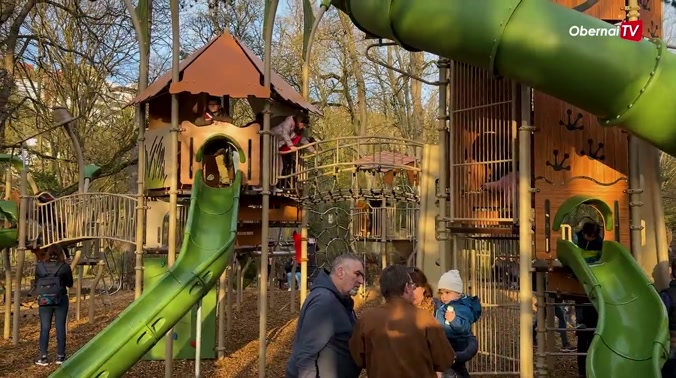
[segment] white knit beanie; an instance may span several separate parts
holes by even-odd
[[[438,290],[447,290],[459,293],[463,293],[463,282],[458,270],[450,270],[442,275],[439,280],[437,287]]]

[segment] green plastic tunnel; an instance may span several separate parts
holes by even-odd
[[[495,74],[518,81],[594,114],[603,125],[621,127],[672,155],[676,154],[676,57],[666,50],[666,44],[658,40],[627,41],[615,36],[571,36],[569,30],[574,26],[590,29],[616,27],[599,19],[548,1],[530,0],[332,0],[332,4],[350,16],[352,20],[361,30],[381,38],[392,39],[408,49],[425,51],[490,70]]]

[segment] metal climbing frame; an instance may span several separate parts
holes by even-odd
[[[484,309],[481,319],[473,327],[479,342],[479,354],[467,366],[474,376],[508,376],[521,374],[520,338],[521,304],[519,300],[520,250],[519,237],[513,229],[518,222],[518,164],[517,127],[522,117],[521,96],[517,86],[509,80],[495,78],[489,71],[453,61],[449,75],[451,95],[449,99],[450,116],[449,141],[449,193],[444,225],[452,231],[448,236],[453,261],[451,265],[461,271],[468,293],[479,296]]]
[[[30,197],[28,201],[28,210],[27,235],[28,243],[37,246],[44,247],[65,242],[99,238],[131,243],[135,243],[135,217],[136,199],[130,196],[106,193],[82,193],[61,197],[47,203],[40,203],[36,197]]]
[[[450,180],[449,223],[460,223],[477,227],[494,226],[499,223],[513,223],[518,207],[516,185],[517,158],[516,137],[517,133],[516,114],[519,110],[516,105],[516,97],[509,80],[495,80],[490,72],[474,68],[462,63],[453,62],[453,91],[459,91],[462,95],[452,96],[451,101],[452,120],[450,129]]]
[[[419,207],[417,203],[407,202],[400,202],[385,206],[373,206],[367,202],[364,207],[356,207],[352,209],[351,216],[351,220],[352,232],[355,238],[371,238],[381,240],[413,240],[416,236],[416,231],[419,213]]]
[[[500,376],[519,375],[519,302],[518,298],[519,274],[518,238],[510,239],[492,239],[464,237],[457,239],[457,266],[463,278],[467,294],[479,296],[483,309],[482,317],[474,326],[473,331],[479,342],[479,353],[469,364],[468,368],[475,376],[496,375]]]
[[[295,157],[296,172],[289,175],[279,175],[278,179],[290,179],[290,190],[298,192],[299,201],[309,203],[332,202],[362,198],[378,199],[385,196],[398,197],[416,202],[418,194],[415,185],[407,185],[406,181],[416,183],[421,171],[420,162],[423,147],[422,143],[400,138],[361,136],[350,136],[317,142],[301,147]],[[315,153],[309,153],[312,148]]]

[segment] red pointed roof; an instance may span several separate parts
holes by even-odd
[[[157,79],[127,105],[133,105],[145,102],[166,90],[172,94],[187,92],[194,94],[205,93],[215,96],[229,96],[233,98],[246,98],[250,96],[258,98],[269,98],[271,94],[263,87],[263,63],[252,51],[236,38],[225,32],[191,54],[179,64],[180,82],[172,83],[170,70]],[[307,101],[277,73],[272,70],[271,85],[273,92],[284,100],[310,112],[321,114],[319,109]]]
[[[380,151],[375,154],[361,158],[353,163],[365,169],[375,169],[382,165],[386,165],[391,166],[386,168],[381,168],[381,172],[387,172],[391,170],[392,165],[401,165],[412,166],[416,161],[416,159],[407,155],[395,152],[385,151]]]

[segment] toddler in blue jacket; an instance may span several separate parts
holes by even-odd
[[[470,297],[464,294],[463,282],[458,270],[450,270],[442,275],[437,286],[439,299],[435,301],[435,317],[441,324],[450,342],[456,353],[456,362],[452,367],[452,371],[444,373],[450,376],[470,377],[465,365],[477,352],[478,348],[476,337],[472,334],[471,327],[481,316],[482,308],[478,297],[474,296]]]

